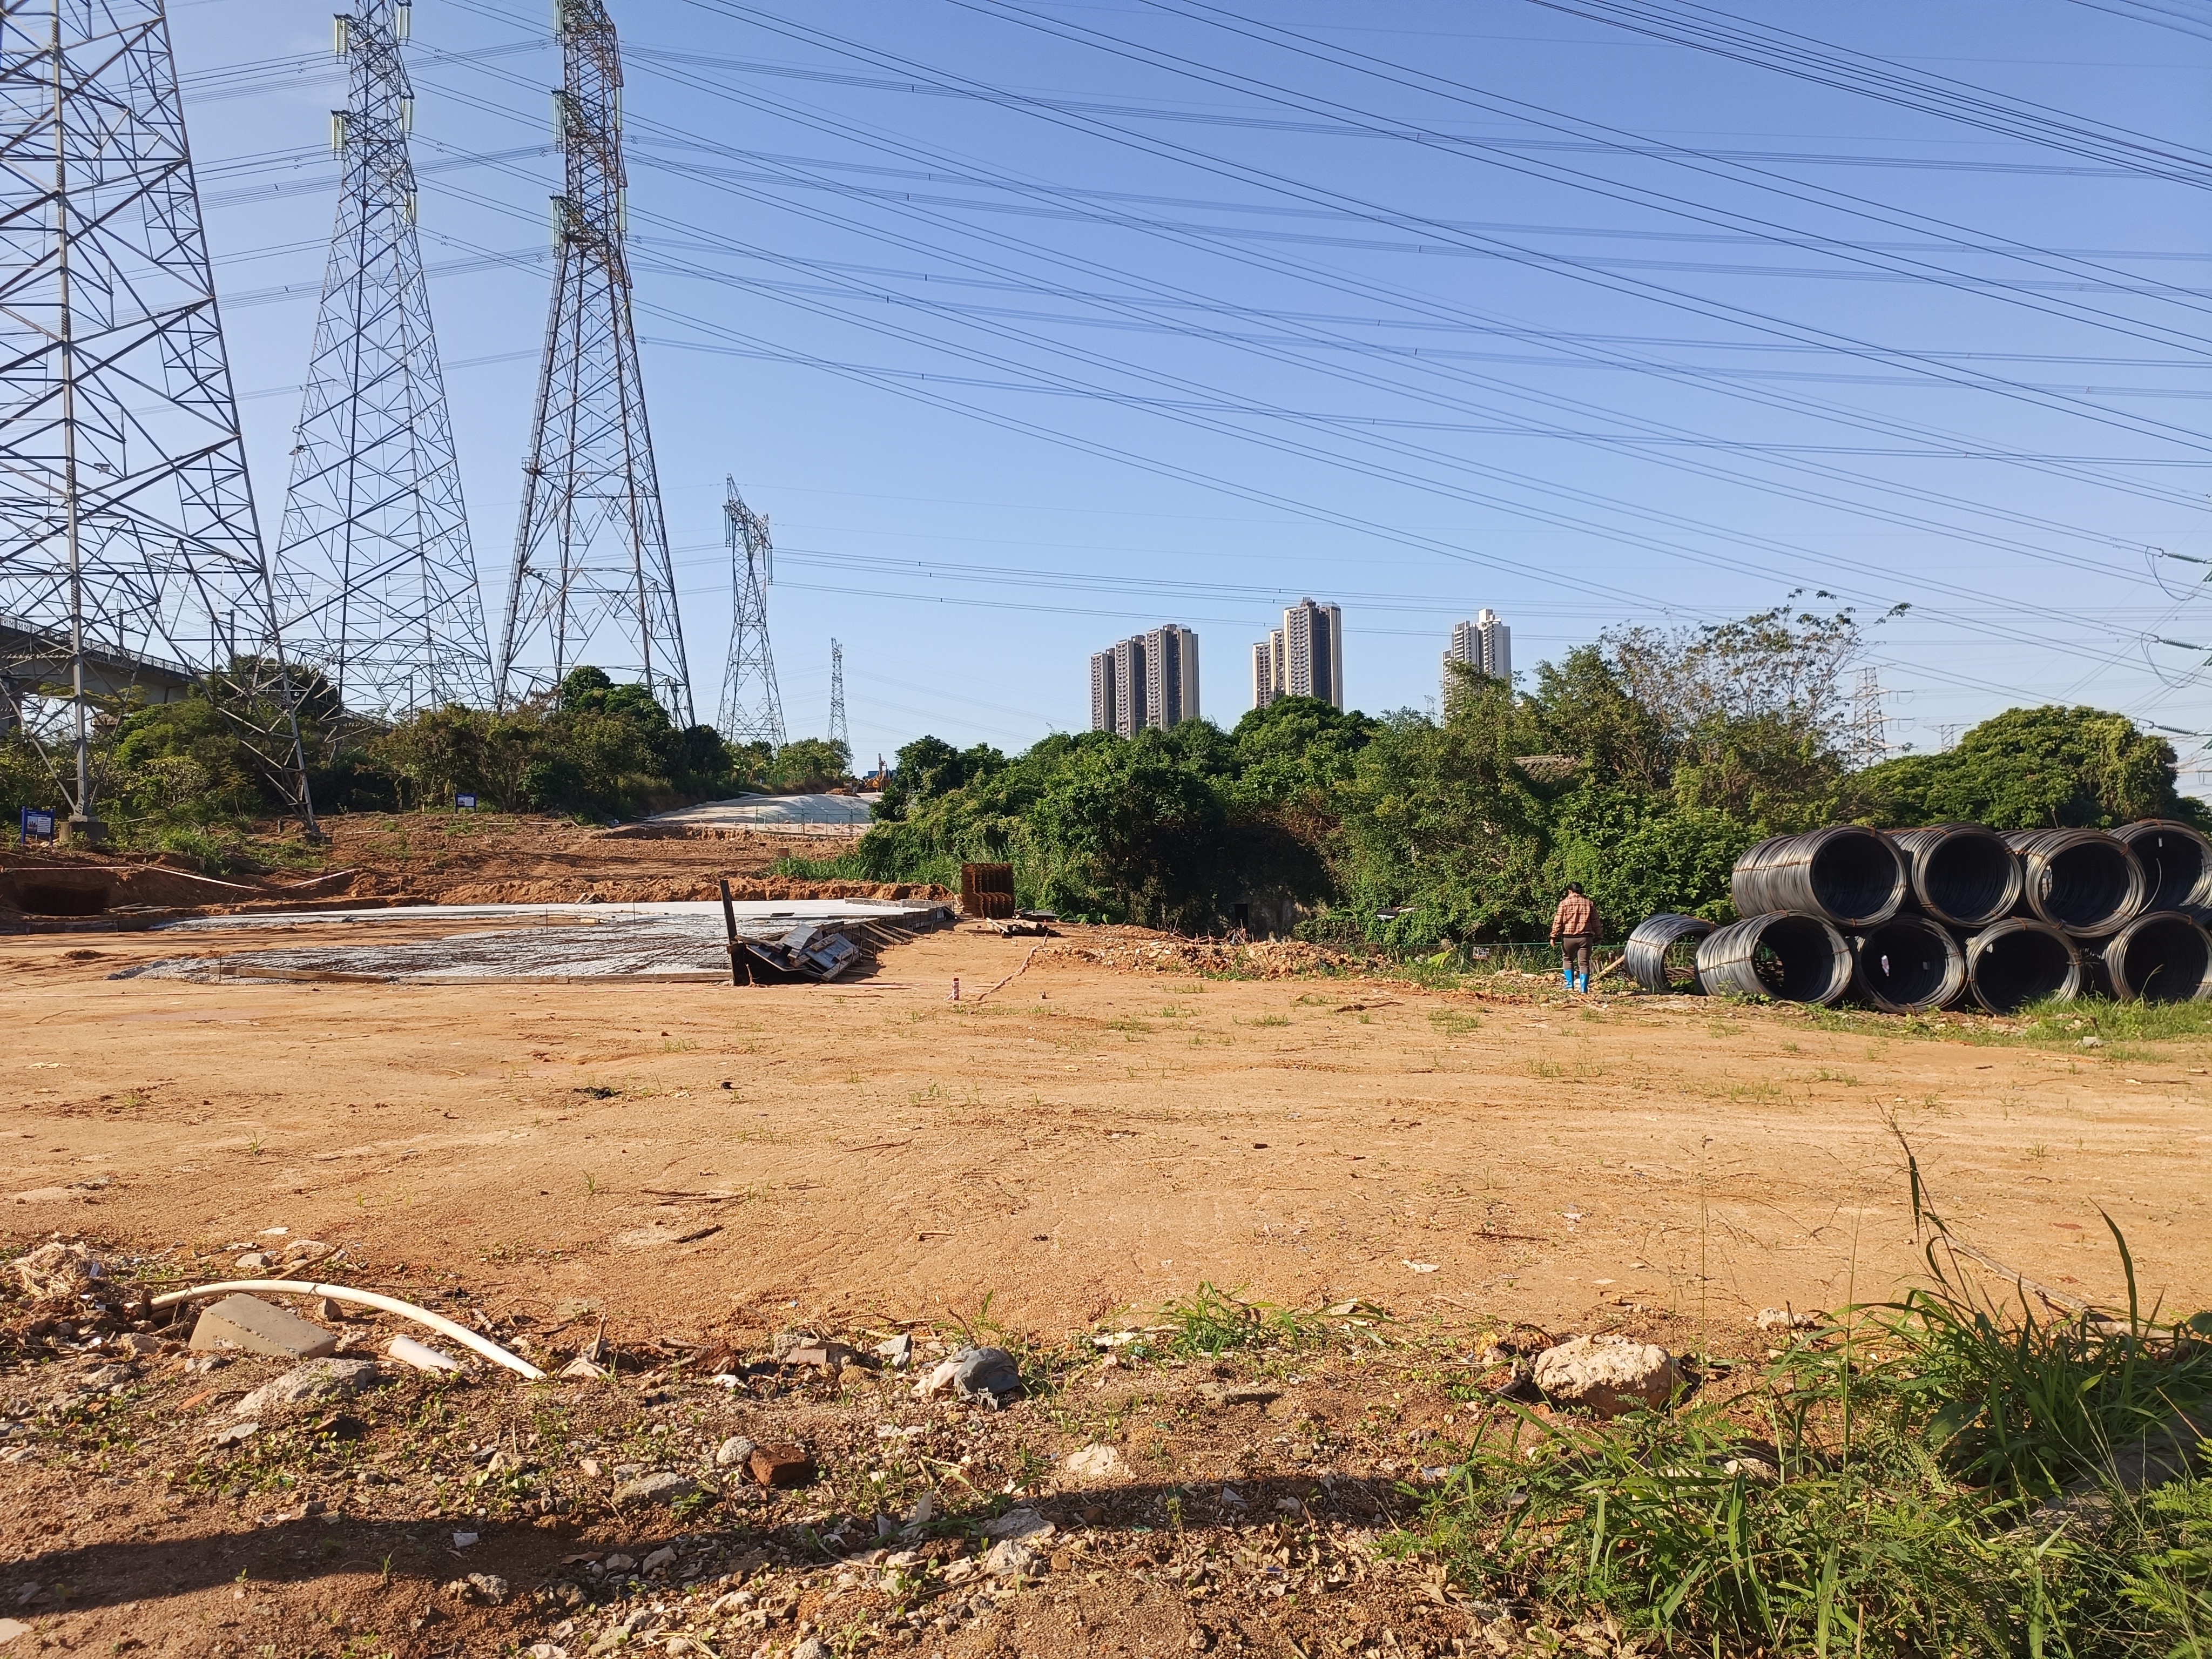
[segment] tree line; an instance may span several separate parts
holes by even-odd
[[[1369,715],[1294,696],[1248,714],[1227,730],[1202,720],[1137,734],[1054,733],[1016,756],[922,737],[902,748],[868,835],[840,860],[785,861],[787,874],[957,884],[963,861],[1009,862],[1024,905],[1200,933],[1291,910],[1308,936],[1414,949],[1541,937],[1563,885],[1582,881],[1616,935],[1661,909],[1729,917],[1728,874],[1738,854],[1761,837],[1845,820],[1893,827],[1962,818],[2010,828],[2117,824],[2148,816],[2205,822],[2205,808],[2177,793],[2174,750],[2123,715],[2079,707],[2014,708],[1968,731],[1951,750],[1868,761],[1842,682],[1867,641],[1853,615],[1780,608],[1704,629],[1614,629],[1514,686],[1458,666],[1440,713]],[[301,707],[316,799],[327,811],[439,806],[471,793],[490,808],[624,817],[750,790],[813,791],[850,781],[848,751],[823,739],[732,746],[708,726],[678,727],[646,689],[580,667],[554,690],[500,713],[450,707],[386,724],[343,716],[325,688],[311,683]],[[102,809],[125,843],[206,852],[273,804],[252,758],[205,700],[110,710],[101,722]],[[46,766],[19,733],[0,742],[0,799],[58,805]]]
[[[1686,629],[1618,629],[1539,669],[1523,690],[1457,666],[1440,716],[1403,711],[1377,718],[1296,697],[1249,713],[1228,731],[1202,720],[1124,738],[1102,732],[1054,734],[1016,757],[924,738],[903,748],[871,831],[847,857],[789,870],[953,883],[963,860],[1010,862],[1024,905],[1200,933],[1222,930],[1237,914],[1292,902],[1309,936],[1415,949],[1542,937],[1564,884],[1582,881],[1616,935],[1662,909],[1729,919],[1729,873],[1739,853],[1763,837],[1849,820],[1890,828],[1964,818],[2008,828],[2117,824],[2148,816],[2205,822],[2205,808],[2177,793],[2174,750],[2123,715],[2079,707],[2014,708],[1972,729],[1948,751],[1866,762],[1842,680],[1867,641],[1855,617],[1780,608],[1723,624]]]

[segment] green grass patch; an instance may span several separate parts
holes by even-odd
[[[1170,1357],[1213,1359],[1233,1351],[1306,1347],[1323,1340],[1324,1328],[1318,1316],[1244,1298],[1238,1291],[1223,1291],[1209,1281],[1201,1282],[1191,1297],[1173,1299],[1158,1309],[1154,1322],[1158,1329],[1130,1346],[1133,1357]]]
[[[2212,1657],[2212,1482],[2183,1480],[2139,1498],[2112,1488],[2100,1507],[2046,1508],[2059,1494],[2106,1490],[2115,1455],[2179,1408],[2212,1401],[2212,1315],[2162,1327],[2132,1305],[2125,1320],[2049,1320],[1990,1297],[1939,1266],[1929,1287],[1879,1308],[1850,1310],[1750,1378],[1711,1381],[1695,1399],[1599,1425],[1502,1406],[1486,1415],[1457,1470],[1401,1542],[1434,1548],[1471,1595],[1535,1604],[1551,1619],[1608,1616],[1668,1651],[1771,1656],[2067,1655],[2174,1659]]]

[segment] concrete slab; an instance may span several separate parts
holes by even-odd
[[[195,1350],[239,1350],[307,1359],[326,1357],[337,1351],[337,1335],[250,1295],[234,1294],[203,1310],[195,1325],[189,1346]]]

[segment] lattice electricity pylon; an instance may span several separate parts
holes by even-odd
[[[285,662],[269,568],[251,491],[161,0],[14,0],[0,8],[0,709],[45,751],[76,823],[92,831],[101,781],[94,754],[99,726],[131,698],[180,699],[198,686],[230,718],[311,831],[314,823],[299,736],[300,685]]]
[[[498,667],[501,702],[558,683],[569,670],[586,664],[648,686],[681,726],[693,723],[693,705],[636,350],[623,240],[627,218],[620,132],[621,63],[616,31],[601,0],[556,0],[564,58],[564,88],[556,99],[567,193],[552,200],[558,263]]]
[[[786,742],[784,720],[768,629],[767,590],[772,578],[773,548],[768,520],[748,507],[732,477],[726,477],[726,538],[732,553],[733,586],[732,634],[718,720],[719,731],[732,743],[764,742],[780,749]]]
[[[832,668],[828,738],[831,743],[845,745],[849,754],[849,735],[848,728],[845,698],[842,650],[841,642],[832,639]]]
[[[409,9],[393,0],[369,0],[336,19],[337,51],[349,64],[349,106],[332,114],[332,140],[343,160],[340,198],[292,460],[291,477],[276,562],[286,636],[295,652],[318,665],[348,715],[390,719],[451,703],[489,707],[495,699],[494,673],[416,228],[416,185],[407,144],[413,98],[400,52]]]

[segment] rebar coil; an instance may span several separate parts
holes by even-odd
[[[2112,996],[2120,1000],[2177,1003],[2212,998],[2212,936],[2193,917],[2171,910],[2145,914],[2129,922],[2104,944],[2099,957],[2102,980]]]
[[[2018,904],[2024,877],[2020,860],[2003,836],[1979,823],[1954,823],[1889,832],[1889,837],[1906,863],[1912,896],[1921,911],[1948,926],[1970,930],[1984,927],[2011,914]]]
[[[2027,912],[2079,939],[2095,939],[2113,933],[2143,910],[2148,887],[2143,867],[2126,844],[2106,832],[2088,828],[2008,833],[2004,838],[2023,859],[2024,878],[2021,903]]]
[[[2027,1004],[2049,998],[2070,1000],[2081,994],[2085,973],[2084,961],[2075,942],[2061,929],[2033,918],[2014,917],[1996,923],[1970,939],[1965,947],[1967,987],[1975,1001],[1991,1014],[2008,1015]]]
[[[1896,847],[1881,832],[1847,823],[1768,840],[1751,847],[1737,860],[1731,878],[1731,891],[1738,911],[1747,919],[1784,911],[1820,918],[1838,927],[1857,929],[1876,926],[1897,914],[1911,891],[1905,865]]]
[[[1906,1013],[1944,1007],[1958,999],[1966,989],[1967,969],[1965,954],[1950,932],[1924,917],[1905,914],[1850,938],[1856,992],[1878,1010],[1893,1013]]]
[[[2212,908],[2212,843],[2190,826],[2168,820],[2149,819],[2130,823],[2112,831],[2115,838],[2129,847],[2143,867],[2148,889],[2143,907],[2146,913],[2175,910],[2192,911]]]
[[[1640,923],[1627,938],[1624,949],[1624,970],[1644,990],[1656,993],[1698,993],[1701,989],[1694,964],[1680,969],[1669,968],[1669,951],[1685,941],[1699,940],[1715,932],[1715,924],[1695,916],[1662,912]]]
[[[1819,916],[1773,911],[1749,917],[1717,929],[1700,942],[1697,957],[1698,979],[1706,994],[1729,994],[1824,1006],[1833,1003],[1847,991],[1852,978],[1851,954],[1844,938],[1832,924]]]

